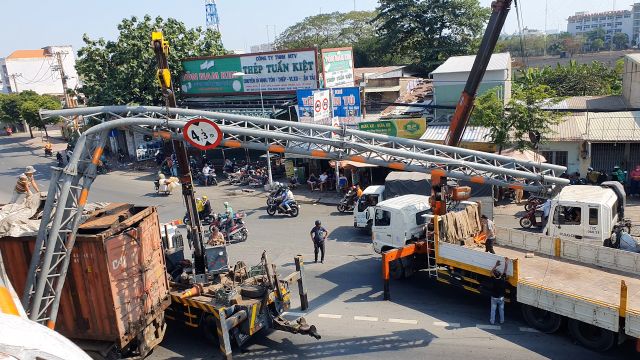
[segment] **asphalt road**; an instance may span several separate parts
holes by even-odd
[[[379,257],[372,250],[369,237],[352,228],[352,215],[340,215],[332,206],[304,204],[298,218],[270,217],[265,213],[265,197],[257,193],[230,197],[225,186],[198,188],[198,195],[208,194],[215,210],[221,211],[223,201],[229,201],[236,210],[245,210],[250,234],[247,242],[230,246],[229,253],[232,262],[242,260],[249,264],[258,263],[263,250],[267,250],[271,261],[277,265],[281,275],[294,271],[293,258],[297,253],[304,256],[310,307],[304,314],[309,323],[317,326],[322,340],[279,332],[265,332],[253,338],[242,352],[237,351],[235,357],[241,359],[320,359],[328,358],[343,359],[432,358],[463,359],[566,359],[570,358],[609,359],[632,358],[631,343],[604,354],[597,354],[574,344],[565,330],[553,335],[541,334],[529,328],[521,318],[518,307],[506,305],[506,324],[494,327],[488,326],[489,300],[435,283],[424,274],[418,274],[409,280],[391,282],[391,301],[383,301]],[[153,192],[152,174],[126,171],[116,171],[98,177],[91,190],[89,201],[131,202],[136,204],[157,206],[162,221],[183,217],[184,210],[179,192],[167,197],[157,197]],[[0,180],[5,186],[0,189],[0,203],[8,202],[16,178],[26,165],[34,165],[38,172],[35,178],[45,192],[50,174],[49,168],[56,160],[42,157],[42,150],[33,150],[20,144],[18,137],[8,138],[0,138]],[[175,323],[169,323],[169,329],[164,341],[148,359],[221,359],[216,346],[201,339],[196,331]],[[312,264],[313,249],[308,233],[316,218],[330,231],[325,264]],[[295,297],[291,317],[299,315],[299,303]]]

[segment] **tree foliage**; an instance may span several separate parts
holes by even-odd
[[[612,41],[614,46],[616,50],[623,50],[628,48],[629,41],[629,37],[628,34],[624,33],[617,33],[613,35]]]
[[[117,41],[108,41],[101,38],[96,40],[90,39],[86,34],[82,37],[85,44],[79,51],[76,68],[84,85],[81,91],[86,95],[89,105],[126,104],[159,104],[163,103],[156,77],[157,65],[151,43],[151,32],[161,30],[170,47],[169,64],[177,97],[181,97],[179,72],[181,67],[180,60],[187,57],[214,55],[223,55],[225,51],[220,40],[220,34],[216,31],[209,29],[204,30],[200,27],[189,29],[180,21],[170,18],[165,20],[159,16],[154,19],[146,14],[141,20],[136,17],[125,19],[118,25],[119,35]]]
[[[380,0],[376,19],[378,32],[382,39],[387,51],[402,54],[405,60],[414,64],[423,72],[431,71],[450,56],[465,55],[471,52],[474,46],[478,44],[477,40],[481,35],[490,14],[490,9],[481,7],[478,0]]]
[[[500,153],[507,145],[512,145],[518,149],[524,149],[534,147],[529,138],[530,132],[538,132],[543,140],[551,131],[551,126],[559,121],[559,114],[544,109],[558,102],[555,92],[547,86],[538,84],[530,77],[524,76],[525,80],[513,86],[511,98],[505,110],[502,102],[497,95],[498,90],[487,92],[476,99],[471,121],[472,125],[489,127],[491,141],[497,145]]]
[[[59,99],[50,95],[38,95],[36,92],[28,90],[18,94],[14,93],[10,94],[0,94],[0,121],[11,124],[25,120],[29,126],[44,129],[47,133],[46,125],[58,123],[59,119],[57,117],[44,120],[40,119],[39,112],[41,109],[56,110],[61,108],[61,103]]]
[[[529,76],[539,84],[547,86],[555,92],[557,96],[591,96],[620,94],[622,87],[622,67],[618,65],[612,68],[601,62],[594,61],[590,64],[578,64],[575,60],[571,60],[568,64],[564,65],[559,64],[554,67],[548,67],[529,69]]]

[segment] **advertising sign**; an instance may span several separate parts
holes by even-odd
[[[299,50],[213,57],[194,58],[182,60],[181,89],[184,95],[206,95],[269,92],[292,92],[298,89],[317,89],[317,74],[316,51],[312,49]],[[235,77],[233,73],[244,73],[244,76]]]
[[[313,119],[314,123],[318,124],[331,125],[332,111],[330,95],[330,90],[318,90],[313,93]]]
[[[332,95],[333,113],[334,119],[338,119],[341,125],[354,126],[360,122],[362,118],[361,110],[360,89],[357,87],[347,87],[343,88],[335,88],[331,90]]]
[[[362,122],[358,124],[358,129],[363,131],[410,139],[419,139],[424,133],[427,127],[426,122],[426,118],[410,118],[406,119],[396,119],[382,120],[370,122]]]
[[[354,69],[352,48],[348,47],[349,48],[343,48],[323,49],[321,52],[323,64],[323,70],[324,86],[327,88],[354,86]]]

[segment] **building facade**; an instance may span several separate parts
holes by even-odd
[[[451,57],[431,73],[433,84],[433,99],[435,105],[448,106],[456,107],[470,73],[473,63],[475,60],[475,56],[458,56]],[[496,89],[500,98],[507,104],[511,97],[511,80],[512,74],[511,61],[511,57],[509,53],[497,53],[492,55],[483,78],[476,94],[480,95],[489,90]],[[454,111],[453,109],[436,109],[434,121],[438,123],[448,123]]]
[[[75,89],[78,85],[78,75],[75,68],[75,54],[71,46],[48,46],[41,49],[33,50],[16,50],[0,61],[0,75],[3,85],[3,92],[19,92],[27,90],[34,91],[39,94],[47,94],[59,96],[64,95],[61,75],[63,70],[66,78],[68,89]]]
[[[605,42],[610,41],[616,33],[624,33],[628,35],[630,41],[628,45],[634,45],[638,43],[638,26],[640,26],[640,2],[633,5],[634,11],[624,10],[620,10],[596,13],[578,12],[568,18],[567,28],[567,32],[575,36],[584,34],[602,27],[605,32]],[[638,13],[636,13],[636,6],[638,9]],[[637,21],[639,25],[635,25]]]

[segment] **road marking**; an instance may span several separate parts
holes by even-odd
[[[340,319],[342,318],[342,315],[332,314],[318,314],[318,317],[323,318]]]
[[[306,313],[298,312],[283,312],[282,315],[286,315],[295,316],[299,317],[306,316]]]
[[[528,327],[519,327],[519,330],[523,332],[527,332],[538,333],[540,332],[536,329]]]
[[[369,321],[374,322],[378,321],[378,319],[377,317],[359,316],[354,316],[354,320],[361,321]]]
[[[410,324],[417,324],[418,322],[417,320],[413,320],[399,319],[392,318],[388,319],[388,322],[393,323]]]
[[[475,326],[479,329],[488,330],[501,330],[501,326],[497,325],[482,324],[478,324]]]
[[[451,323],[439,321],[435,321],[437,322],[433,322],[434,327],[435,326],[446,327],[452,327],[456,328],[460,327],[460,323]]]

